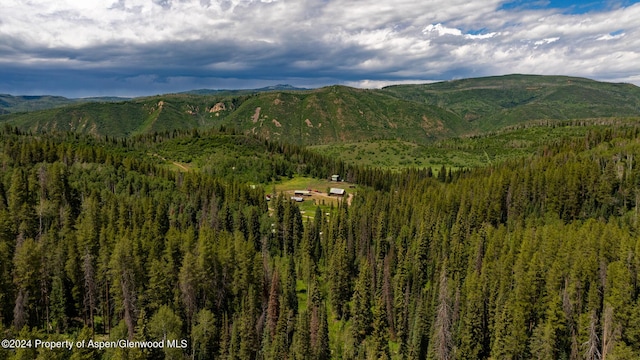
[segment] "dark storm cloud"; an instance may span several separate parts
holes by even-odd
[[[106,91],[130,95],[195,88],[287,82],[305,86],[338,83],[364,86],[399,81],[421,81],[517,72],[528,73],[580,75],[608,80],[639,81],[636,64],[640,61],[637,17],[640,13],[640,6],[569,16],[559,11],[544,9],[507,9],[500,0],[477,2],[454,0],[446,4],[433,0],[418,3],[407,0],[384,1],[308,0],[295,1],[214,0],[101,0],[88,4],[67,0],[56,2],[7,0],[0,21],[0,92],[31,93],[38,91],[61,93],[81,93],[84,88],[88,95]]]

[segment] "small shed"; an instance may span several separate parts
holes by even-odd
[[[337,182],[340,181],[340,175],[332,175],[331,177],[331,181]]]
[[[292,199],[290,200],[293,200],[297,202],[303,202],[304,200],[304,198],[302,197],[295,196],[290,198]]]
[[[345,189],[339,188],[330,188],[329,195],[330,197],[331,195],[344,196],[345,194]]]

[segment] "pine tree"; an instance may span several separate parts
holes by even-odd
[[[281,307],[281,312],[276,328],[271,349],[271,359],[287,359],[289,356],[289,346],[290,346],[288,330],[288,324],[290,320],[288,315],[292,314],[292,312],[286,310],[284,306],[282,309]]]
[[[94,313],[97,307],[97,292],[93,257],[87,248],[83,257],[82,258],[82,269],[84,281],[84,296],[83,303],[84,305],[85,323],[95,331],[94,317]]]
[[[295,316],[298,311],[297,282],[294,259],[293,255],[288,257],[284,259],[285,267],[285,273],[286,277],[282,280],[282,291],[283,303],[282,301],[283,308],[290,312]]]
[[[183,258],[183,263],[178,277],[179,281],[179,286],[181,294],[181,299],[185,309],[186,314],[187,326],[191,326],[193,317],[198,310],[198,300],[197,296],[201,277],[197,268],[196,258],[189,250]]]
[[[329,299],[332,307],[336,312],[338,319],[342,319],[347,310],[347,303],[351,295],[350,286],[349,266],[347,256],[346,241],[342,238],[337,238],[331,252],[331,257],[329,260],[329,267],[331,270],[329,273],[329,285],[330,295]]]
[[[296,330],[293,337],[292,349],[293,359],[298,360],[307,360],[311,359],[311,344],[309,324],[309,314],[305,311],[301,311],[298,315],[295,328]]]
[[[404,358],[408,353],[409,315],[410,287],[407,271],[409,266],[409,261],[405,258],[398,266],[397,272],[395,276],[394,285],[394,297],[393,301],[395,310],[396,317],[395,321],[396,327],[395,326],[398,344],[398,353]]]
[[[360,265],[360,269],[352,298],[351,318],[352,324],[352,335],[355,345],[358,347],[371,332],[371,325],[373,322],[373,316],[371,312],[371,302],[370,297],[372,292],[371,285],[371,279],[370,266],[367,260],[363,260]]]
[[[328,319],[326,307],[323,303],[319,308],[319,326],[317,330],[315,343],[316,344],[312,343],[312,351],[314,355],[313,358],[320,360],[327,360],[331,358],[331,354],[329,340]]]
[[[242,305],[242,311],[240,312],[237,327],[239,345],[238,350],[238,357],[242,359],[255,359],[258,349],[258,337],[256,331],[256,322],[255,293],[254,288],[250,286],[247,296],[243,297]]]
[[[410,333],[410,342],[408,352],[408,359],[423,359],[427,357],[429,331],[430,325],[427,321],[427,316],[425,312],[425,305],[422,296],[416,301],[416,307]]]
[[[36,215],[34,207],[34,197],[29,190],[28,174],[21,169],[13,172],[11,179],[11,183],[7,197],[9,214],[13,215],[12,231],[18,233],[18,238],[35,237],[36,221]]]
[[[387,306],[382,294],[379,294],[376,298],[376,303],[373,312],[373,326],[371,338],[372,344],[372,354],[374,359],[391,359],[388,341],[389,341],[389,328],[387,314],[386,310]]]
[[[16,329],[20,330],[26,325],[32,326],[37,324],[30,322],[30,318],[37,313],[39,285],[38,281],[40,277],[42,262],[41,245],[31,238],[27,238],[17,244],[13,261],[13,271],[14,275],[13,279],[17,290],[17,296],[15,300],[15,304],[13,318],[13,324]]]
[[[135,281],[136,277],[133,267],[134,261],[132,254],[131,242],[126,237],[120,239],[117,243],[111,258],[110,267],[114,281],[113,292],[128,332],[128,338],[133,340],[135,325],[137,318],[137,294]]]
[[[466,303],[464,304],[463,313],[461,317],[461,328],[459,337],[460,345],[460,357],[463,359],[479,359],[487,356],[485,346],[488,336],[489,330],[486,325],[486,300],[483,295],[481,281],[476,271],[472,271],[465,279],[465,283]]]

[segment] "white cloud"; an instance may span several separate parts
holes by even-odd
[[[548,38],[537,41],[534,42],[535,45],[540,46],[538,45],[551,44],[561,39],[558,37],[554,37],[552,38]]]
[[[465,37],[469,39],[476,40],[480,40],[493,38],[501,33],[494,32],[490,32],[492,33],[482,34],[466,34]]]
[[[450,35],[456,36],[460,36],[462,35],[462,31],[458,29],[454,28],[450,28],[446,27],[439,23],[435,25],[431,24],[425,27],[422,31],[423,34],[433,33],[437,33],[439,36]]]
[[[486,33],[471,33],[463,34],[462,30],[455,28],[446,27],[440,23],[437,24],[430,24],[423,28],[422,33],[426,35],[436,34],[438,36],[444,36],[448,35],[457,36],[462,36],[466,39],[475,40],[479,40],[490,39],[500,34],[496,32]]]
[[[620,39],[626,35],[625,33],[621,33],[617,34],[609,34],[603,35],[597,38],[597,40],[601,41],[612,40]]]
[[[0,61],[9,68],[48,64],[52,67],[97,70],[103,67],[112,72],[140,72],[146,75],[193,77],[227,77],[255,76],[259,78],[314,78],[337,82],[388,81],[475,76],[520,72],[585,76],[607,79],[637,81],[637,66],[640,53],[640,4],[618,9],[580,14],[565,14],[560,10],[538,9],[500,9],[501,0],[453,0],[444,3],[436,0],[296,0],[96,0],[88,1],[66,0],[4,0],[0,17]]]
[[[357,88],[370,89],[379,89],[388,86],[395,85],[418,84],[422,84],[434,82],[438,80],[411,79],[399,80],[395,81],[389,80],[373,80],[365,79],[367,80],[353,81],[349,81],[342,84],[344,85]]]

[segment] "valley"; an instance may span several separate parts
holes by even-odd
[[[185,339],[186,348],[0,349],[1,359],[338,359],[579,359],[640,357],[640,166],[640,92],[632,85],[602,83],[580,78],[513,75],[420,85],[399,85],[371,91],[338,86],[308,90],[281,86],[254,91],[219,92],[202,90],[112,102],[75,103],[31,112],[11,112],[0,117],[0,333],[4,337],[58,342]]]

